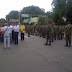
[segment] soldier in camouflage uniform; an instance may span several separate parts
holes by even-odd
[[[54,37],[55,41],[57,37],[57,27],[58,26],[54,25]]]
[[[46,36],[46,25],[44,25],[44,39]]]
[[[46,29],[46,44],[44,45],[51,45],[51,28],[50,23],[49,23]]]
[[[54,27],[51,21],[51,42],[55,41],[54,40]]]
[[[71,27],[72,27],[70,23],[71,22],[66,23],[69,25],[66,25],[65,30],[66,41],[66,45],[64,46],[68,46],[71,47],[71,35],[72,31]]]
[[[39,33],[40,29],[40,25],[37,25],[36,30],[36,35],[39,36],[40,34]]]
[[[33,26],[34,30],[34,36],[36,32],[36,25]]]
[[[44,39],[44,25],[42,25],[42,36]]]
[[[64,35],[65,31],[64,33],[65,26],[64,25],[62,26],[63,30],[63,37],[64,39]]]
[[[32,25],[32,35],[34,35],[34,25]]]
[[[40,38],[42,35],[42,26],[40,24],[39,32]]]
[[[33,33],[33,26],[31,24],[30,28],[31,36]]]
[[[29,24],[27,27],[28,37],[30,37],[31,27]]]
[[[57,39],[60,40],[60,27],[61,26],[57,25]]]
[[[35,35],[38,36],[39,34],[39,27],[41,27],[37,24],[36,26]]]
[[[25,31],[27,34],[27,25],[25,25]]]
[[[45,38],[45,25],[43,25],[42,28],[42,37]]]
[[[64,27],[60,26],[59,33],[59,40],[62,40],[63,38],[63,28]]]
[[[40,28],[41,26],[39,24],[37,31],[40,37]]]

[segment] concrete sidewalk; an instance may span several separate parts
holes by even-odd
[[[47,46],[43,45],[45,44],[45,39],[39,37],[33,36],[29,37],[25,36],[25,40],[24,41],[20,41],[20,36],[19,39],[19,45],[14,45],[12,42],[11,47],[10,49],[4,49],[3,47],[3,43],[0,43],[0,72],[72,72],[72,46],[71,48],[67,47],[64,47],[65,43],[65,40],[57,40],[53,42],[51,46]]]

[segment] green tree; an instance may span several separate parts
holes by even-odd
[[[42,9],[37,6],[35,6],[31,5],[33,6],[24,7],[21,12],[23,14],[36,15],[44,15],[45,13]]]
[[[5,24],[6,20],[3,18],[0,19],[0,24]]]
[[[64,20],[61,18],[64,17],[68,20],[66,21],[68,21],[72,22],[72,0],[53,0],[52,4],[53,10],[53,18],[54,22],[56,22],[58,24],[65,24]]]
[[[19,12],[17,11],[13,11],[15,10],[11,11],[10,12],[7,16],[6,14],[6,20],[13,19],[19,19]]]
[[[72,0],[67,0],[67,10],[66,8],[67,12],[67,20],[71,22],[72,24]]]
[[[39,19],[38,24],[42,25],[40,24],[46,24],[47,18],[43,16],[40,16]]]
[[[55,23],[60,24],[64,24],[64,20],[63,22],[62,17],[66,16],[65,9],[65,5],[66,7],[65,2],[67,1],[63,0],[53,0],[52,4],[53,10],[53,19]]]

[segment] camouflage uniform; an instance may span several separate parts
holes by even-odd
[[[47,32],[46,37],[46,44],[44,45],[47,45],[49,41],[49,45],[51,45],[51,26],[49,24],[46,29],[46,34]]]
[[[53,42],[54,38],[54,27],[52,23],[51,28],[51,42]]]
[[[46,26],[44,26],[44,39],[46,36]]]
[[[37,25],[33,26],[34,30],[34,36],[36,32],[36,26]]]
[[[36,24],[36,28],[35,35],[38,36],[39,34],[39,27],[41,26],[37,25]]]
[[[54,38],[56,41],[57,35],[57,26],[54,26]]]
[[[66,25],[65,29],[66,41],[66,45],[64,46],[68,46],[68,42],[69,43],[69,47],[71,47],[71,31],[72,33],[71,25],[69,24],[67,25]]]
[[[59,33],[59,40],[62,40],[63,38],[63,28],[64,27],[60,26]]]
[[[33,35],[33,28],[32,24],[30,29],[31,35]]]
[[[40,38],[42,35],[42,26],[40,26],[39,31]]]
[[[34,25],[32,25],[32,35],[34,35]]]
[[[43,24],[42,29],[42,37],[45,38],[45,26]]]
[[[60,33],[60,26],[57,26],[57,38],[59,41],[60,37],[59,39]]]
[[[30,37],[31,27],[29,24],[27,27],[28,37]]]

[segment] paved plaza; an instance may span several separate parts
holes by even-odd
[[[11,43],[11,48],[9,49],[4,49],[3,47],[3,43],[0,42],[0,72],[72,72],[72,46],[71,48],[69,47],[64,47],[65,43],[65,40],[57,40],[53,42],[51,46],[47,46],[43,45],[45,44],[45,40],[46,39],[35,36],[27,37],[27,35],[25,35],[25,40],[23,41],[20,40],[20,36],[19,39],[19,45],[14,45],[14,43]]]

